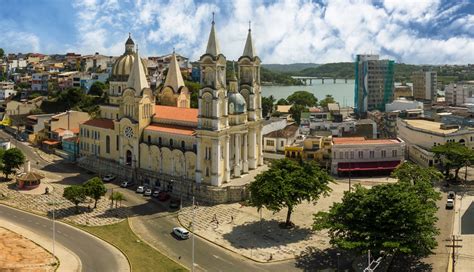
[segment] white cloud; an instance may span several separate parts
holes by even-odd
[[[386,0],[376,5],[369,1],[343,0],[328,0],[321,3],[299,0],[253,1],[249,0],[225,1],[214,3],[186,0],[142,0],[135,2],[82,0],[75,2],[74,6],[77,11],[77,24],[78,38],[75,47],[83,53],[91,53],[97,51],[108,54],[122,54],[127,32],[132,31],[134,40],[140,45],[142,55],[152,55],[169,53],[173,47],[182,54],[197,60],[204,52],[210,29],[211,13],[216,11],[216,28],[222,51],[228,59],[237,59],[242,53],[247,34],[248,20],[252,20],[252,33],[257,53],[265,63],[315,62],[320,63],[346,61],[353,61],[355,53],[378,53],[386,57],[409,63],[459,63],[474,62],[472,51],[474,44],[474,15],[469,15],[458,18],[448,25],[440,24],[467,4],[463,2],[448,6],[443,4],[438,0]],[[436,28],[431,36],[420,32],[413,25]],[[457,36],[453,36],[450,27],[455,30]]]
[[[33,33],[25,32],[10,31],[2,32],[2,42],[6,43],[11,48],[18,48],[21,52],[25,53],[30,52],[34,52],[41,53],[40,41],[39,37]]]

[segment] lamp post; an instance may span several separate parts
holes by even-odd
[[[338,252],[336,253],[337,257],[337,272],[341,271],[340,270],[340,255],[342,255]]]
[[[53,200],[53,207],[52,218],[53,224],[52,229],[53,233],[52,238],[53,238],[52,251],[54,257],[55,255],[55,207],[56,203],[55,202],[55,198],[54,194],[52,194]]]
[[[192,212],[192,272],[194,272],[195,262],[194,250],[195,238],[194,226],[195,210],[195,199],[193,195]]]

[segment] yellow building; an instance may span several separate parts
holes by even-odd
[[[302,141],[297,144],[290,146],[285,146],[285,157],[295,159],[313,160],[324,166],[329,167],[331,155],[331,145],[332,137],[316,136],[309,136]]]
[[[108,105],[100,105],[100,118],[89,120],[80,126],[80,153],[83,157],[98,158],[120,166],[124,169],[132,169],[139,175],[146,173],[143,183],[157,185],[164,175],[169,178],[168,190],[173,181],[220,186],[263,164],[261,112],[260,59],[255,54],[250,29],[243,54],[238,61],[238,80],[233,71],[230,76],[226,76],[226,58],[220,51],[213,21],[206,51],[200,58],[202,88],[199,92],[199,109],[190,108],[190,94],[184,83],[174,51],[164,86],[154,95],[149,86],[144,63],[134,49],[134,43],[130,36],[125,45],[125,53],[115,63],[111,76]],[[156,105],[157,97],[161,105]]]

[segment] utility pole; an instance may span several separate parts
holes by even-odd
[[[195,198],[193,195],[192,212],[192,245],[192,270],[190,271],[194,272],[194,253],[195,232],[194,228],[194,224],[195,208]]]
[[[457,239],[455,235],[454,236],[453,234],[451,239],[446,239],[446,241],[451,242],[453,243],[451,244],[446,245],[446,247],[451,248],[452,248],[452,271],[454,272],[455,270],[456,254],[455,256],[456,248],[460,248],[462,247],[461,245],[457,245],[456,242],[460,242],[463,240],[461,239]]]

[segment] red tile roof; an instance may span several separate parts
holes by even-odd
[[[336,145],[340,144],[341,145],[356,145],[375,144],[387,144],[400,143],[398,140],[394,139],[366,139],[363,137],[335,137],[337,138],[333,138],[333,144]]]
[[[60,143],[59,141],[53,140],[44,140],[43,143],[47,145],[56,145]]]
[[[101,118],[97,118],[99,119],[92,119],[87,121],[82,124],[95,127],[97,127],[108,129],[114,129],[114,124],[113,120],[109,119]]]
[[[187,127],[174,125],[169,125],[154,123],[153,123],[148,126],[144,129],[147,130],[162,132],[169,133],[173,134],[186,135],[190,136],[194,134],[194,128]]]
[[[192,108],[181,108],[170,106],[156,105],[155,108],[155,114],[156,112],[155,118],[162,119],[176,120],[178,121],[193,122],[197,123],[198,121],[198,109]]]

